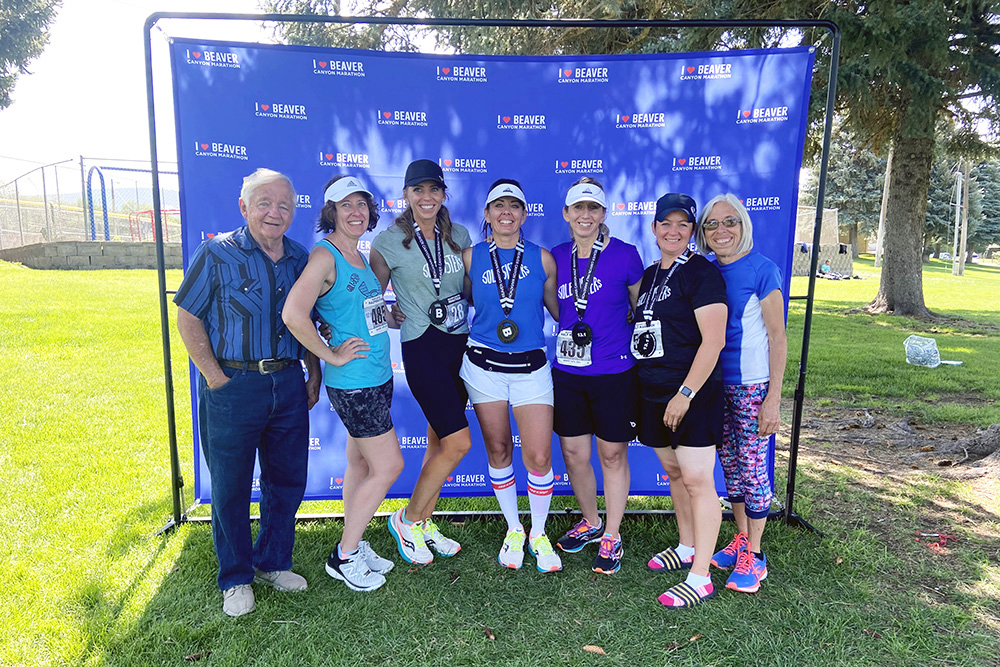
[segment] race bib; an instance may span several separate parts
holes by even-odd
[[[382,294],[367,298],[363,303],[365,317],[369,334],[373,336],[388,331],[388,326],[386,314],[386,307]]]
[[[664,352],[662,345],[661,324],[659,320],[653,320],[649,322],[640,321],[635,324],[632,336],[630,349],[634,357],[638,359],[649,359],[662,357]]]
[[[578,345],[573,339],[573,334],[571,330],[563,330],[558,333],[556,346],[557,352],[557,362],[562,365],[573,367],[585,367],[591,365],[591,360],[592,344],[588,343],[582,346]]]

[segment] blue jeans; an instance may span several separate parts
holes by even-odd
[[[198,378],[199,430],[202,447],[211,476],[212,534],[219,565],[218,584],[221,590],[253,582],[255,568],[264,571],[291,570],[295,514],[303,498],[307,479],[309,425],[304,375],[300,365],[293,366],[269,375],[229,368],[222,369],[232,379],[217,390],[209,389],[203,375]],[[260,526],[256,541],[251,543],[249,508],[256,452],[260,463]]]

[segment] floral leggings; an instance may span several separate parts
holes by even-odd
[[[768,515],[773,494],[769,478],[768,463],[769,438],[759,438],[757,417],[763,400],[767,394],[768,387],[766,383],[742,385],[726,385],[724,389],[726,405],[722,444],[718,451],[720,461],[724,472],[729,500],[733,503],[745,503],[746,515],[751,518],[763,518]]]

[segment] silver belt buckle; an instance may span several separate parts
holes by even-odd
[[[278,361],[272,358],[273,359],[263,359],[258,362],[258,372],[262,374],[269,374],[274,371],[265,370],[264,365],[265,363]]]

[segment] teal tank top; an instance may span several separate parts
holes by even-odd
[[[315,307],[322,320],[331,326],[332,334],[329,344],[331,348],[354,336],[364,339],[371,349],[366,352],[367,358],[354,359],[343,366],[324,365],[324,382],[327,386],[339,389],[356,389],[380,386],[392,378],[390,355],[390,339],[387,331],[371,335],[365,304],[369,299],[369,315],[373,304],[383,297],[379,281],[362,255],[364,268],[360,269],[351,265],[334,245],[324,239],[315,244],[330,252],[335,259],[336,279],[330,290],[318,298]]]

